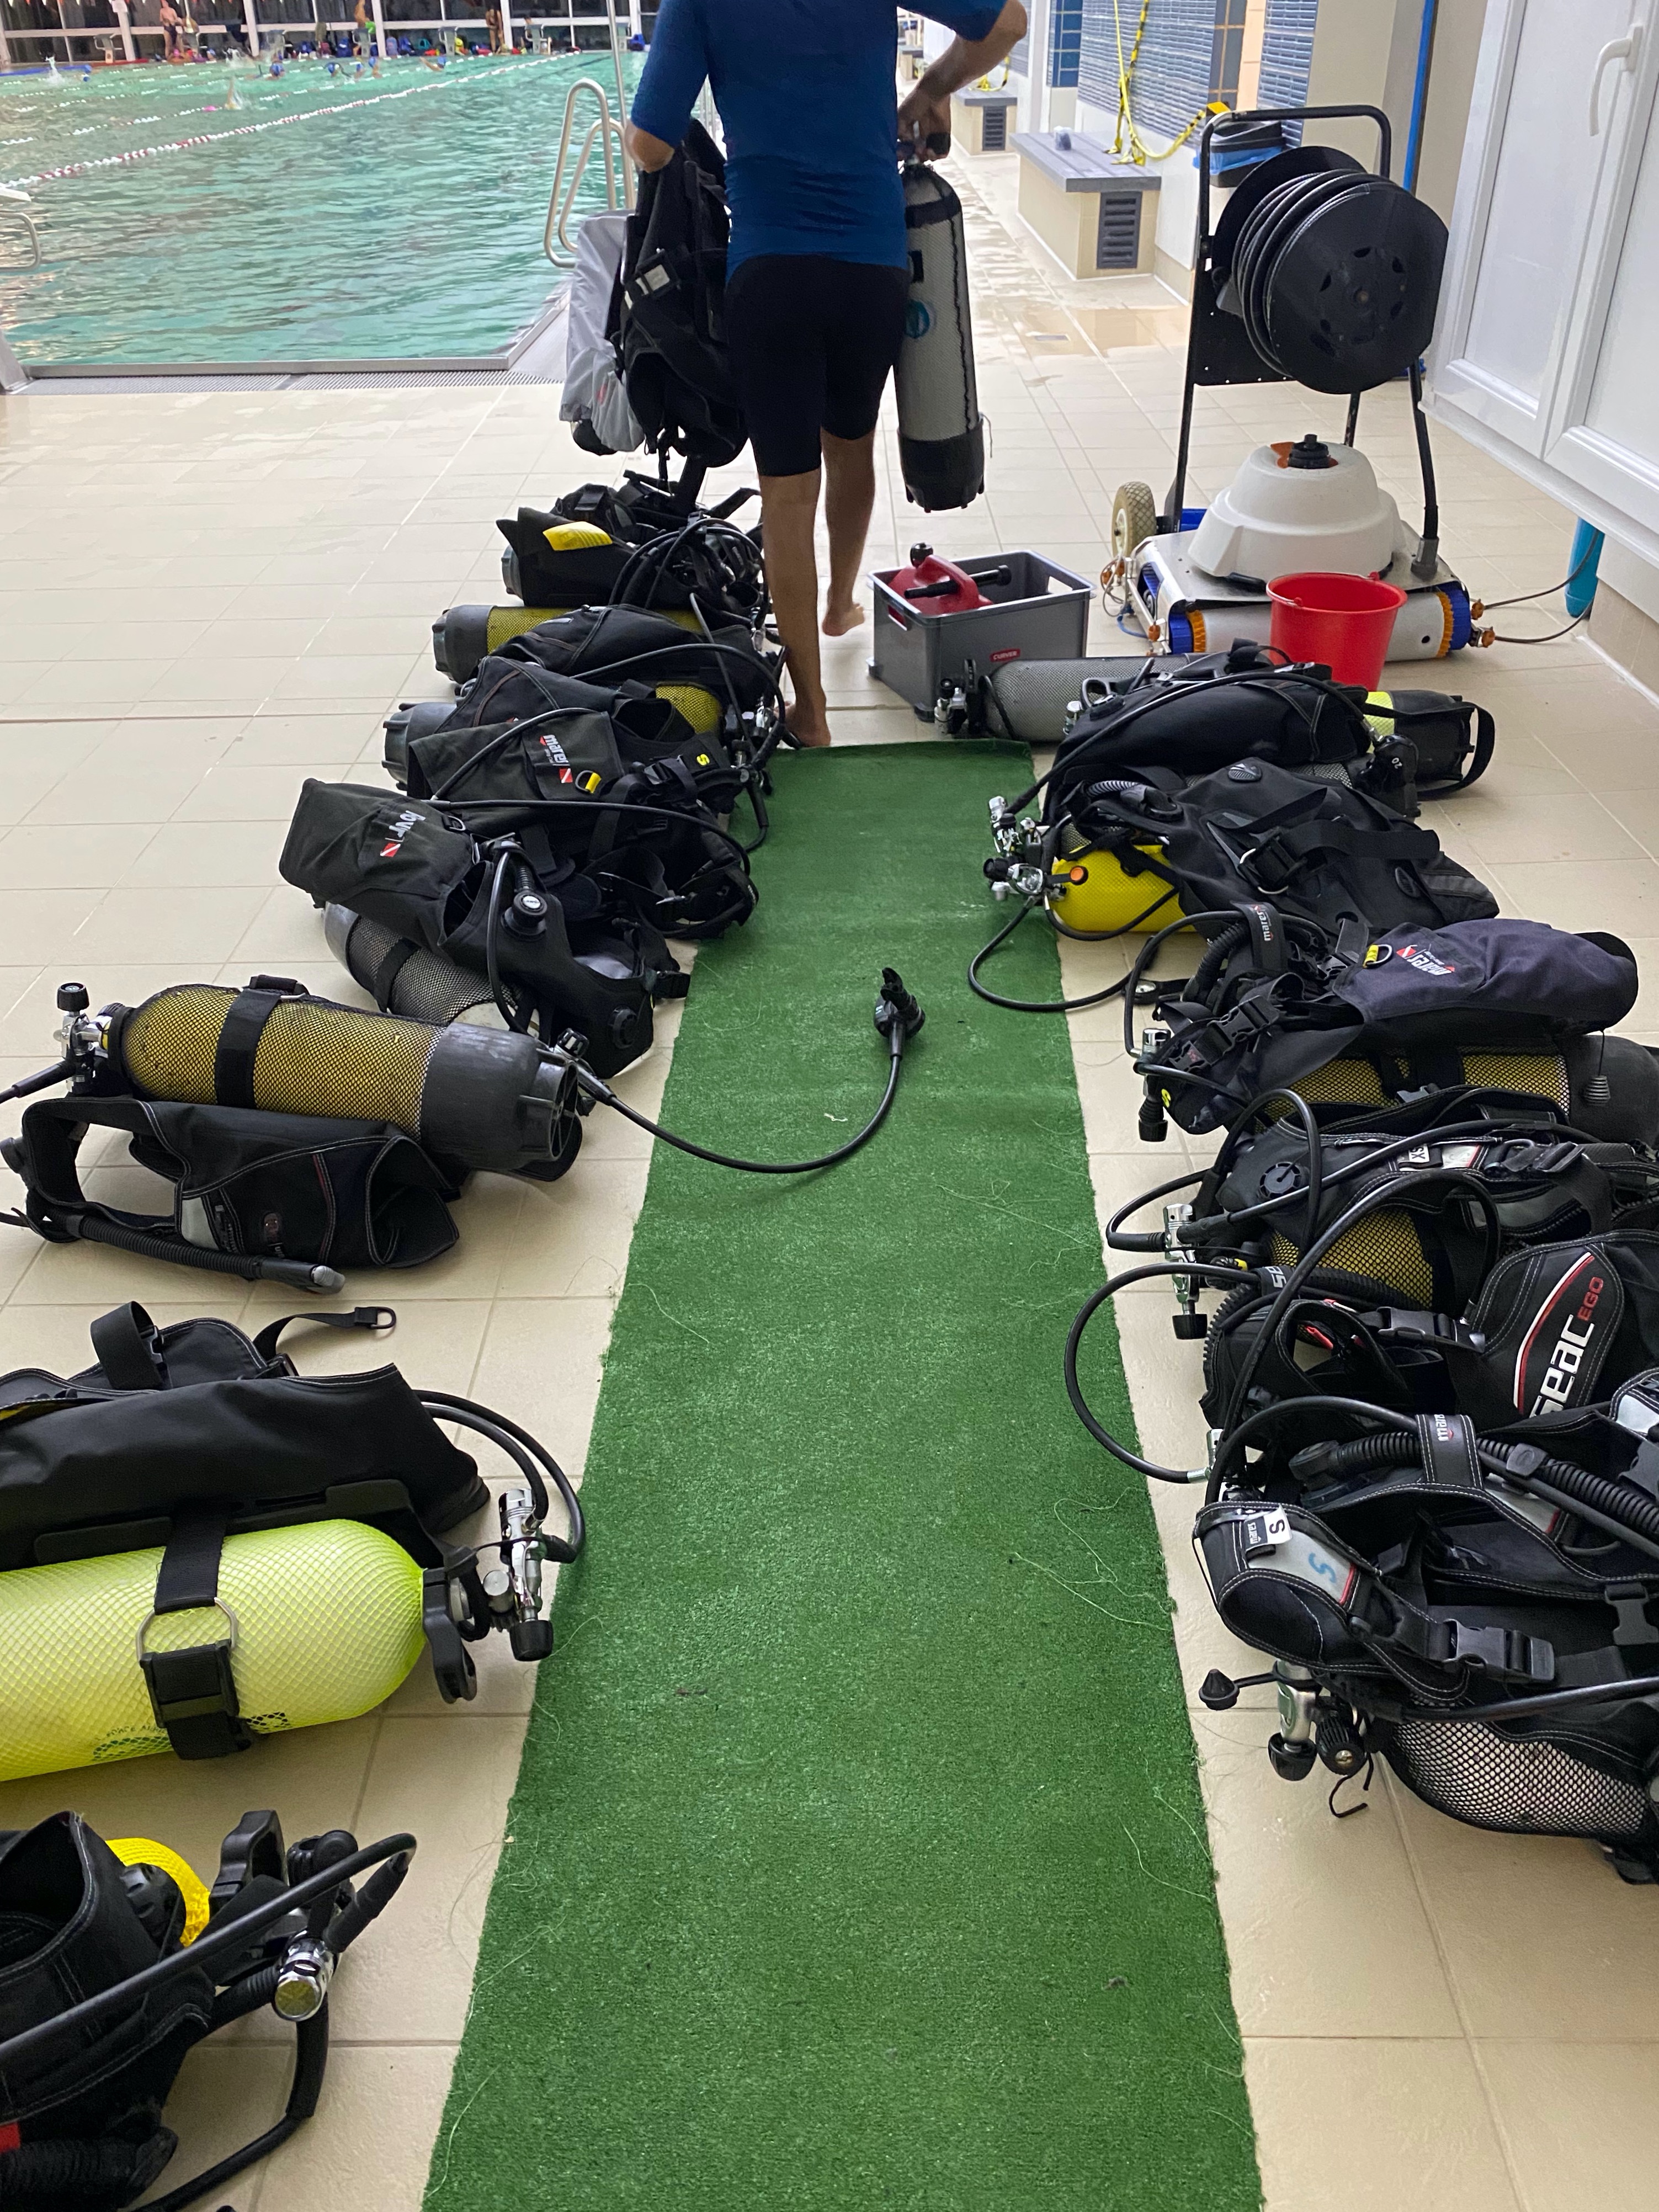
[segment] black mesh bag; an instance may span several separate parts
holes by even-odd
[[[100,1241],[189,1265],[203,1253],[316,1264],[334,1269],[416,1267],[452,1248],[459,1235],[447,1203],[459,1194],[459,1184],[405,1133],[385,1124],[219,1106],[83,1096],[34,1102],[24,1109],[18,1135],[0,1146],[0,1156],[26,1187],[24,1214],[10,1217],[51,1242]],[[119,1208],[86,1194],[78,1161],[84,1139],[94,1127],[125,1132],[132,1160],[174,1187],[172,1212],[154,1213]]]

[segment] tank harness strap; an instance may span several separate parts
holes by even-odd
[[[118,1391],[158,1390],[168,1388],[169,1377],[155,1325],[143,1307],[133,1301],[100,1317],[91,1325],[90,1338],[96,1359],[109,1383]]]
[[[254,1065],[258,1043],[264,1026],[275,1007],[287,999],[307,994],[295,979],[257,975],[236,995],[226,1016],[216,1051],[214,1077],[215,1102],[221,1105],[252,1109],[255,1107]]]
[[[231,1662],[238,1634],[235,1617],[218,1598],[220,1561],[228,1524],[225,1515],[210,1510],[188,1510],[177,1516],[159,1569],[152,1613],[138,1632],[137,1656],[157,1723],[164,1729],[177,1756],[188,1760],[216,1758],[249,1748],[252,1735],[242,1717]],[[216,1610],[226,1622],[228,1635],[218,1640],[167,1651],[147,1652],[144,1641],[154,1620],[168,1613],[204,1609]]]
[[[415,957],[419,948],[407,939],[398,939],[390,945],[374,971],[368,988],[378,1006],[387,1012],[391,1010],[391,995],[398,977],[409,961]],[[222,1032],[221,1052],[223,1048],[223,1036]]]

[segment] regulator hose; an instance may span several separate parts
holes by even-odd
[[[544,1469],[559,1495],[568,1518],[569,1534],[567,1538],[541,1535],[548,1556],[562,1563],[574,1559],[585,1543],[585,1522],[578,1496],[563,1470],[538,1438],[501,1413],[457,1395],[424,1389],[416,1393],[418,1402],[437,1419],[448,1421],[487,1437],[517,1464],[529,1485],[538,1521],[544,1521],[550,1508],[549,1492],[542,1476]]]
[[[1237,1286],[1248,1278],[1243,1268],[1197,1262],[1165,1261],[1129,1270],[1110,1278],[1086,1300],[1073,1320],[1063,1354],[1063,1373],[1068,1399],[1079,1421],[1093,1439],[1130,1469],[1151,1479],[1183,1486],[1205,1480],[1206,1470],[1172,1468],[1148,1460],[1130,1450],[1103,1425],[1089,1404],[1078,1376],[1078,1357],[1083,1337],[1096,1312],[1120,1291],[1139,1280],[1176,1275]]]
[[[1038,1013],[1077,1012],[1112,1000],[1125,990],[1128,977],[1091,994],[1044,1002],[1024,1001],[994,994],[979,980],[979,971],[984,962],[1001,948],[1035,908],[1047,904],[1042,893],[1030,896],[1007,924],[969,961],[966,975],[970,988],[982,1000],[1006,1010]],[[1049,917],[1062,935],[1081,942],[1107,942],[1133,930],[1177,893],[1170,887],[1138,916],[1110,931],[1093,933],[1075,931],[1051,913]]]
[[[803,1161],[787,1163],[760,1162],[729,1156],[699,1145],[665,1128],[629,1106],[583,1063],[574,1063],[577,1082],[591,1097],[613,1109],[635,1125],[678,1150],[713,1164],[750,1174],[790,1176],[810,1173],[840,1164],[863,1148],[885,1121],[896,1094],[906,1046],[924,1024],[925,1015],[896,970],[885,967],[874,1014],[876,1026],[889,1043],[890,1062],[885,1091],[873,1115],[856,1136],[825,1154]]]

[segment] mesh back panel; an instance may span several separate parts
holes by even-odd
[[[424,949],[417,949],[399,967],[391,989],[391,1012],[441,1027],[461,1018],[478,1026],[503,1026],[485,982],[477,975]],[[388,927],[361,916],[353,925],[347,948],[348,967],[355,981],[373,991],[374,978],[390,951],[404,941]]]
[[[496,605],[489,608],[485,631],[487,650],[492,653],[511,639],[550,620],[574,611],[568,608]],[[658,609],[652,611],[697,635],[702,635],[696,617],[688,611]]]
[[[1555,1054],[1471,1052],[1462,1054],[1463,1079],[1470,1084],[1524,1092],[1550,1099],[1565,1111],[1571,1104],[1571,1091],[1565,1061]],[[1390,1103],[1372,1064],[1358,1058],[1337,1058],[1298,1080],[1293,1086],[1308,1102],[1381,1106]],[[1275,1119],[1290,1109],[1282,1106],[1271,1109]],[[1401,1067],[1397,1072],[1403,1080],[1408,1073]]]
[[[1336,1059],[1298,1080],[1293,1087],[1309,1102],[1382,1106],[1389,1103],[1374,1068],[1366,1061],[1355,1059]],[[1275,1119],[1290,1109],[1282,1105],[1273,1109]]]
[[[701,687],[689,684],[659,683],[653,687],[657,696],[676,708],[690,724],[695,734],[702,735],[719,726],[721,712],[720,705],[712,694]]]
[[[1414,1222],[1405,1212],[1382,1210],[1341,1237],[1326,1255],[1321,1265],[1387,1283],[1425,1308],[1432,1300],[1433,1277]],[[1277,1233],[1271,1243],[1273,1263],[1287,1268],[1296,1264],[1300,1249]]]
[[[494,605],[489,611],[486,626],[486,650],[492,654],[511,639],[558,615],[568,612],[568,609],[533,608],[517,605]]]
[[[1548,1098],[1565,1111],[1571,1104],[1571,1090],[1565,1062],[1559,1055],[1474,1053],[1464,1055],[1465,1075],[1470,1083],[1526,1092]]]
[[[434,1032],[413,1021],[362,1012],[317,1000],[296,999],[278,1003],[265,1024],[254,1054],[254,1103],[263,1110],[387,1121],[418,1136],[422,1082]],[[121,1047],[129,1076],[139,1090],[153,1097],[198,1103],[215,1103],[214,1061],[227,1013],[238,994],[228,988],[191,985],[159,994],[128,1016]]]
[[[1470,1825],[1499,1831],[1630,1842],[1650,1837],[1653,1815],[1646,1794],[1636,1781],[1612,1777],[1587,1764],[1559,1741],[1515,1741],[1479,1723],[1401,1723],[1378,1735],[1391,1767],[1407,1787],[1435,1808]]]

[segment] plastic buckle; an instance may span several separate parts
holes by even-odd
[[[216,1642],[152,1653],[144,1648],[149,1629],[162,1615],[151,1612],[136,1637],[136,1652],[157,1724],[165,1730],[177,1755],[186,1759],[216,1758],[246,1749],[252,1741],[250,1729],[242,1717],[231,1662],[240,1637],[236,1615],[216,1598],[211,1606],[228,1623],[228,1637]]]
[[[1553,1647],[1545,1640],[1496,1626],[1477,1627],[1459,1620],[1449,1621],[1449,1658],[1498,1678],[1542,1682],[1553,1680],[1555,1670]]]
[[[1615,1646],[1652,1646],[1659,1644],[1659,1632],[1648,1613],[1646,1601],[1649,1594],[1640,1583],[1626,1583],[1606,1585],[1603,1595],[1618,1616],[1613,1638]]]

